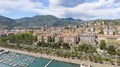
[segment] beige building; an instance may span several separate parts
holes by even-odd
[[[120,44],[120,35],[97,35],[97,39],[100,44],[101,39],[102,40],[105,40],[107,45],[115,45]]]
[[[77,42],[76,37],[77,36],[71,36],[67,35],[63,37],[63,42],[68,43],[73,45],[76,44],[76,40]]]
[[[56,43],[61,41],[62,42],[63,41],[63,37],[61,35],[57,35],[55,38],[55,41]]]
[[[83,43],[89,44],[92,45],[96,45],[95,40],[95,35],[93,34],[81,34],[80,37],[80,42]]]
[[[38,38],[39,41],[43,41],[42,40],[46,42],[49,42],[51,38],[51,35],[49,34],[41,34],[43,35],[39,35]]]

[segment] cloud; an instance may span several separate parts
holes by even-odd
[[[59,5],[66,7],[74,7],[80,4],[85,2],[85,0],[61,0],[61,3]]]
[[[100,1],[90,2],[85,2],[81,4],[76,5],[78,6],[73,7],[69,8],[71,7],[67,8],[68,7],[64,8],[60,8],[62,9],[66,10],[65,11],[64,15],[65,14],[64,16],[69,17],[70,16],[76,18],[81,18],[86,20],[95,19],[107,19],[111,18],[109,19],[113,18],[111,19],[116,18],[120,18],[120,16],[117,15],[120,14],[120,2],[116,2],[116,0],[98,0]]]
[[[57,6],[62,2],[59,0],[48,0],[49,2],[49,7],[53,7]]]
[[[75,7],[80,4],[91,2],[97,2],[99,0],[58,0],[60,1],[59,5],[66,7]]]
[[[14,11],[18,12],[16,11],[23,12],[30,12],[43,15],[48,15],[46,14],[54,15],[58,17],[68,17],[79,18],[84,20],[97,19],[107,19],[112,18],[112,19],[116,18],[120,18],[120,16],[118,16],[120,13],[120,1],[118,0],[91,0],[93,1],[89,0],[47,0],[49,1],[41,0],[0,0],[0,14],[7,13],[12,13]]]
[[[35,1],[29,0],[0,0],[0,14],[6,13],[4,14],[9,13],[13,13],[13,15],[15,14],[13,12],[17,11],[15,12],[20,11],[18,12],[22,11],[21,12],[27,11],[25,12],[33,12],[37,14],[45,15],[49,14],[54,15],[58,17],[62,16],[63,12],[64,13],[63,9],[58,9],[61,7],[57,5],[59,2],[59,0],[58,1],[56,0],[49,0],[50,4],[49,2],[49,6],[45,6],[43,2],[39,1],[35,0],[37,1],[33,0]]]
[[[42,7],[42,3],[38,2],[32,2],[29,0],[0,0],[0,10],[3,9],[6,11],[14,10],[18,11],[16,10],[26,10],[33,9],[38,7]]]

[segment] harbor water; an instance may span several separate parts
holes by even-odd
[[[49,67],[79,67],[79,65],[75,64],[74,64],[63,62],[52,60],[43,58],[39,58],[31,56],[21,54],[10,52],[6,53],[1,53],[0,56],[0,67],[46,67],[44,66]]]

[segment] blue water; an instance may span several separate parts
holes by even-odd
[[[38,58],[31,56],[20,54],[15,53],[11,52],[7,54],[0,55],[0,67],[44,67],[49,61],[50,63],[50,59],[40,58]],[[48,66],[49,67],[79,67],[79,65],[69,63],[57,61],[53,60]]]

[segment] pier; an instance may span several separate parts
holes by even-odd
[[[53,59],[49,61],[44,67],[48,67],[49,64],[52,63]]]

